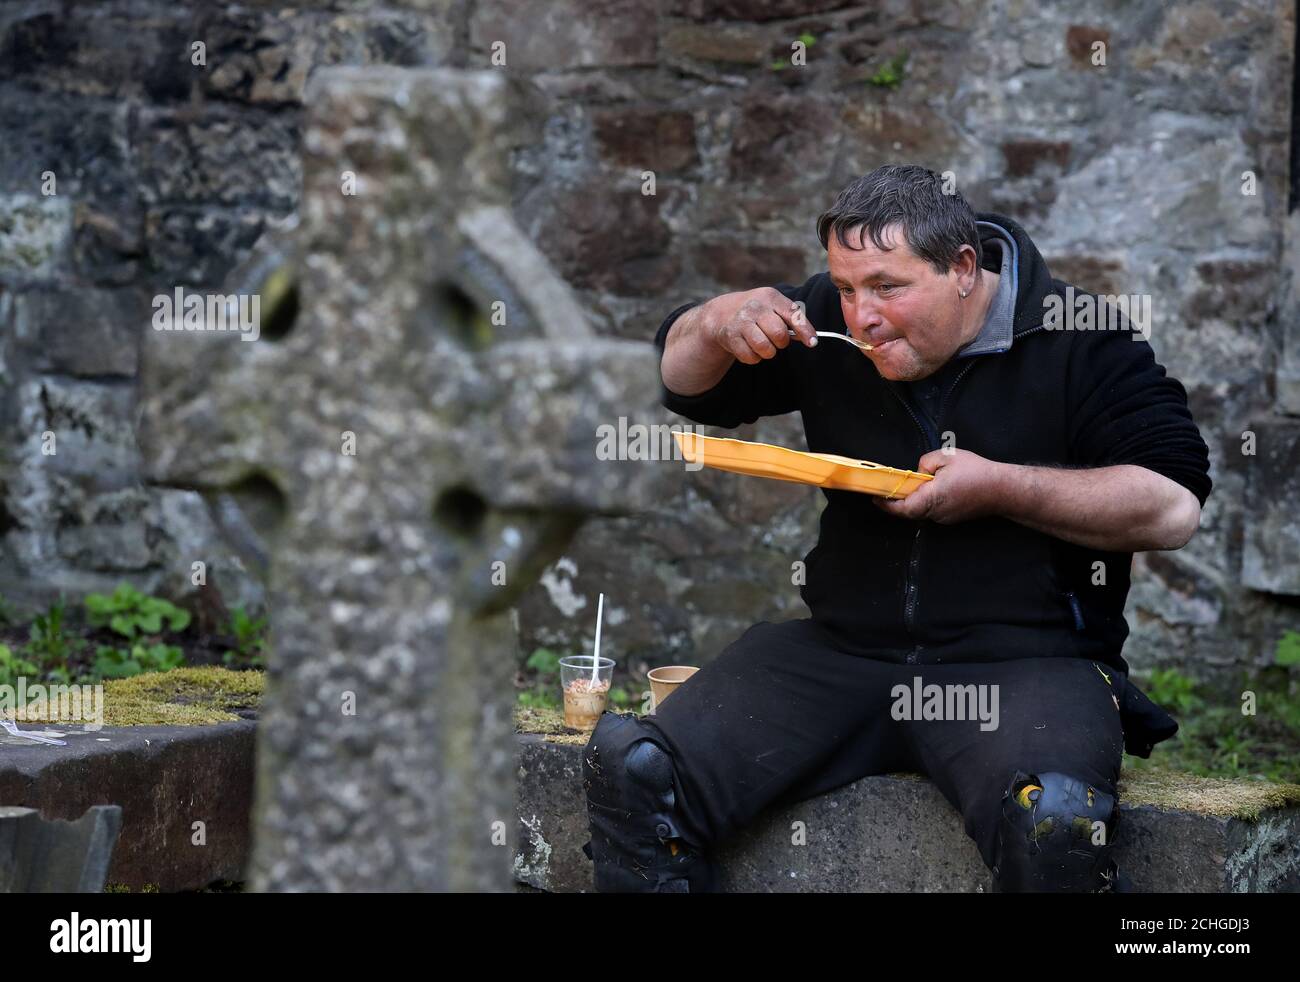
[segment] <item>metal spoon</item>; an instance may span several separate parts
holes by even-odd
[[[874,346],[868,343],[862,342],[843,334],[832,332],[815,331],[815,335],[819,337],[837,338],[847,342],[865,351],[874,350]],[[788,334],[792,337],[798,337],[795,331],[788,329]]]

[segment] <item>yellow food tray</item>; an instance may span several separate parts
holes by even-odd
[[[832,454],[798,451],[774,445],[674,431],[673,435],[684,458],[689,462],[735,473],[812,485],[825,488],[865,493],[890,498],[905,497],[933,477],[929,475]]]

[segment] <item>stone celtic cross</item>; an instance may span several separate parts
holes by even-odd
[[[253,487],[271,504],[260,525],[269,558],[273,656],[260,728],[251,886],[261,890],[506,890],[514,831],[512,693],[516,643],[507,613],[512,602],[560,552],[586,514],[635,511],[653,494],[653,465],[597,461],[595,428],[625,415],[655,411],[658,364],[651,344],[599,339],[570,292],[516,225],[509,212],[504,79],[494,71],[333,68],[314,77],[307,96],[302,199],[298,226],[266,238],[226,290],[261,295],[262,336],[254,342],[231,333],[151,331],[145,349],[140,434],[151,481],[206,490]]]

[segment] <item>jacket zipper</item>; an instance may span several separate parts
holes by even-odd
[[[1065,595],[1069,604],[1074,620],[1075,629],[1082,632],[1086,627],[1083,616],[1080,603],[1074,591],[1067,591]]]
[[[911,548],[908,564],[905,570],[905,584],[903,617],[906,630],[913,636],[914,647],[907,657],[907,663],[916,663],[924,646],[915,643],[914,633],[916,609],[919,598],[919,588],[917,580],[921,539],[924,524],[918,524]],[[973,361],[960,372],[942,398],[935,418],[935,427],[941,433],[942,415],[948,399],[976,362]],[[928,436],[910,406],[890,387],[891,391],[904,407],[921,433],[928,450]],[[1039,325],[1020,334],[1020,338],[1044,329],[1044,325]]]
[[[903,618],[905,627],[909,635],[913,634],[915,606],[917,591],[916,572],[919,562],[919,542],[923,527],[919,522],[911,548],[909,559],[904,571],[905,579]],[[927,453],[929,449],[928,435],[908,403],[894,390],[892,386],[887,386],[903,406],[921,434],[922,445]],[[906,662],[915,664],[923,647],[914,643],[913,649],[907,656]]]

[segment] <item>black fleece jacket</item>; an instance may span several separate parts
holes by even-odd
[[[818,542],[807,556],[802,596],[813,617],[849,649],[870,657],[917,665],[1058,656],[1088,657],[1128,673],[1120,651],[1129,631],[1123,614],[1133,555],[1084,548],[997,516],[949,525],[902,519],[883,512],[865,494],[826,489]],[[1045,296],[1065,293],[1021,225],[1002,215],[978,215],[1010,231],[1019,248],[1013,343],[1007,352],[970,357],[943,395],[937,424],[955,434],[956,446],[995,461],[1090,468],[1124,464],[1144,466],[1189,488],[1203,504],[1211,490],[1207,448],[1189,412],[1184,388],[1156,362],[1151,346],[1134,330],[1057,331],[1044,326]],[[695,422],[730,428],[772,415],[801,412],[808,449],[912,469],[927,450],[935,449],[897,385],[881,377],[870,361],[843,346],[824,342],[810,349],[797,341],[755,366],[736,362],[713,389],[687,398],[662,387],[662,404]],[[799,286],[776,286],[790,300],[805,301],[808,318],[816,330],[847,333],[837,290],[824,271]],[[692,302],[669,313],[654,339],[662,353],[672,323]]]

